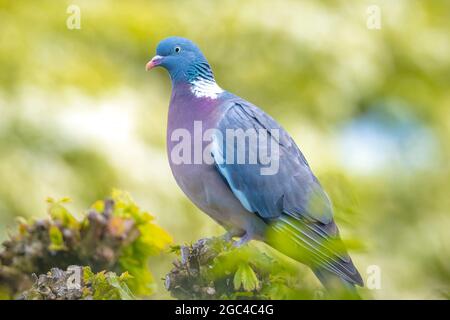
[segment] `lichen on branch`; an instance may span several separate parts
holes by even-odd
[[[73,266],[69,266],[65,271],[58,268],[53,268],[45,274],[37,275],[33,274],[34,283],[30,289],[22,293],[18,298],[22,300],[131,300],[136,299],[126,283],[132,278],[128,273],[124,273],[119,276],[112,272],[105,272],[93,273],[89,267]]]
[[[226,242],[221,238],[202,239],[191,245],[172,247],[179,256],[179,260],[174,261],[174,267],[166,276],[165,285],[173,297],[179,299],[307,299],[315,298],[318,291],[314,287],[309,287],[298,270],[294,270],[270,255],[251,245],[247,245],[237,249],[230,243]]]
[[[170,235],[163,229],[155,223],[153,216],[142,210],[136,205],[128,194],[120,191],[114,191],[111,198],[94,203],[81,220],[77,220],[65,207],[66,199],[56,201],[52,199],[48,199],[48,208],[49,218],[33,221],[19,220],[18,231],[3,243],[3,249],[0,253],[0,291],[10,297],[15,297],[21,292],[31,287],[32,281],[31,274],[45,274],[53,268],[59,268],[64,270],[71,265],[89,266],[94,272],[100,272],[106,270],[120,273],[127,272],[133,276],[129,281],[129,287],[136,295],[148,295],[152,293],[155,283],[148,266],[148,257],[161,253],[172,241]]]
[[[45,274],[37,275],[33,274],[34,283],[32,287],[21,294],[18,299],[25,300],[132,300],[136,299],[126,283],[132,278],[127,272],[123,273],[119,276],[112,272],[103,272],[93,273],[90,267],[70,266],[65,271],[58,268],[53,268]]]

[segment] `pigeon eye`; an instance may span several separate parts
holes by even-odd
[[[181,49],[179,46],[176,46],[174,49],[175,52],[178,53],[182,50]]]

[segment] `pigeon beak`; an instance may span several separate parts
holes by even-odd
[[[161,64],[163,57],[158,55],[155,55],[146,65],[146,71],[148,71]]]

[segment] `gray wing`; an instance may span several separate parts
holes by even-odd
[[[331,203],[310,168],[305,158],[289,134],[270,117],[257,107],[244,100],[238,98],[227,101],[223,106],[224,111],[218,125],[222,140],[212,152],[217,169],[226,181],[234,194],[247,210],[258,215],[273,226],[277,232],[281,233],[303,248],[307,255],[307,260],[312,264],[320,266],[354,283],[362,283],[359,275],[340,241],[338,231],[333,220]],[[236,132],[240,132],[245,139],[236,138]],[[230,139],[230,133],[235,133],[234,139]],[[256,139],[252,136],[251,132],[255,133]],[[329,246],[330,240],[335,242]]]

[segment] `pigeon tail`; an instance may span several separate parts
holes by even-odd
[[[325,269],[320,267],[317,267],[312,269],[314,273],[319,280],[325,288],[332,298],[346,299],[353,300],[360,300],[361,298],[356,289],[355,284],[348,281]]]

